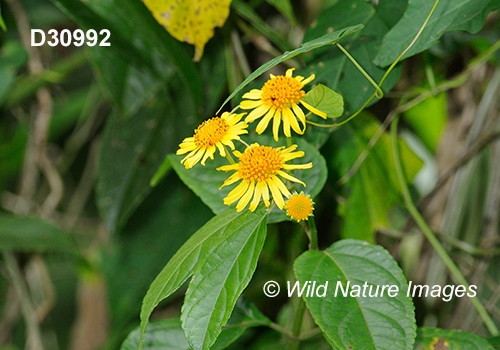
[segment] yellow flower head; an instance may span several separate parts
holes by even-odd
[[[191,168],[201,160],[201,164],[204,165],[209,156],[212,160],[217,147],[222,158],[226,156],[225,146],[229,146],[233,151],[235,148],[232,140],[241,140],[239,135],[248,133],[246,122],[239,122],[245,113],[239,114],[231,114],[225,111],[221,117],[215,117],[205,121],[196,129],[193,137],[185,138],[180,145],[176,153],[178,155],[189,153],[180,161],[187,169]]]
[[[294,152],[297,146],[275,148],[261,145],[254,143],[246,148],[244,153],[233,152],[239,159],[238,163],[217,168],[217,170],[228,171],[233,170],[237,171],[229,177],[220,188],[233,184],[239,180],[243,180],[224,199],[224,204],[229,205],[240,199],[236,207],[237,211],[242,211],[254,196],[249,208],[252,212],[256,209],[262,197],[266,206],[270,206],[270,201],[269,190],[274,200],[279,208],[283,210],[284,204],[283,195],[288,198],[291,194],[278,175],[283,178],[295,182],[300,183],[305,186],[303,182],[285,172],[284,170],[307,169],[312,167],[312,163],[297,165],[285,164],[287,161],[304,156],[304,152],[300,151]]]
[[[302,191],[300,194],[295,193],[290,196],[287,201],[285,206],[287,215],[299,222],[302,220],[308,220],[308,217],[311,216],[314,209],[314,203],[310,197],[305,195]]]
[[[326,119],[326,113],[320,111],[302,100],[306,93],[301,89],[316,77],[314,74],[304,80],[304,77],[300,76],[292,77],[293,68],[288,69],[285,76],[278,76],[270,75],[271,78],[265,83],[261,90],[254,89],[243,95],[243,99],[250,99],[241,102],[240,108],[245,109],[254,109],[248,115],[245,120],[248,124],[261,117],[264,116],[257,126],[256,131],[260,134],[265,131],[271,119],[273,119],[273,129],[274,139],[278,141],[278,133],[281,120],[283,120],[283,129],[286,137],[291,137],[290,126],[297,134],[303,134],[306,126],[305,115],[299,106],[299,102],[306,108],[313,113]],[[303,129],[300,128],[297,119],[302,123]]]

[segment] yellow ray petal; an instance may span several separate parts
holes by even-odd
[[[305,183],[298,179],[292,176],[287,173],[280,170],[276,173],[278,174],[282,177],[293,182],[299,183],[303,185],[305,188],[306,184]]]
[[[259,122],[256,128],[256,132],[259,134],[263,133],[267,128],[268,125],[276,110],[274,108],[270,108],[270,109],[267,113]]]
[[[246,193],[244,192],[248,189],[249,185],[249,181],[243,180],[242,182],[231,191],[229,193],[223,200],[224,204],[229,205],[230,205],[236,201]]]
[[[278,109],[274,115],[273,124],[273,133],[275,141],[277,141],[279,140],[278,136],[280,123],[281,121],[281,111],[279,110]]]
[[[276,203],[276,204],[280,210],[282,210],[284,206],[284,202],[283,197],[279,189],[272,180],[272,178],[266,180],[266,184],[267,183],[273,198]]]
[[[264,105],[262,104],[251,112],[248,115],[245,119],[245,122],[250,123],[257,119],[266,113],[270,108],[270,106]]]
[[[262,91],[257,89],[253,89],[249,92],[245,93],[242,97],[242,98],[247,99],[260,99],[262,94]]]
[[[315,114],[325,119],[327,118],[327,114],[326,113],[319,110],[310,105],[302,100],[300,100],[300,103],[310,111]]]
[[[236,207],[237,212],[239,212],[243,210],[247,205],[249,202],[251,198],[254,193],[254,181],[252,181],[251,183],[250,181],[248,188],[246,192],[242,197],[238,203]]]

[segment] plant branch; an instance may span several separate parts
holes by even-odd
[[[396,116],[391,126],[391,142],[393,153],[396,174],[398,182],[401,188],[402,195],[406,206],[411,215],[427,239],[431,244],[447,267],[456,281],[467,288],[469,288],[469,284],[464,276],[448,254],[427,224],[424,219],[415,206],[412,200],[403,171],[397,143],[397,128],[399,116]],[[470,299],[488,329],[493,336],[496,336],[500,334],[494,322],[490,317],[488,313],[480,301],[477,297],[471,297]]]

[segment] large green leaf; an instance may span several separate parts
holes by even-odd
[[[500,2],[497,0],[440,0],[436,8],[420,37],[412,47],[402,58],[410,57],[425,50],[435,44],[446,31],[457,30],[466,30],[472,33],[478,32],[483,26],[487,15],[493,10],[500,7]],[[373,62],[380,66],[386,66],[392,63],[403,51],[411,42],[424,22],[435,2],[434,0],[409,0],[407,8],[403,16],[400,20],[385,36],[379,51]]]
[[[356,348],[370,350],[387,349],[412,350],[416,332],[414,307],[410,297],[406,296],[408,287],[402,271],[388,252],[381,247],[370,245],[365,242],[354,240],[344,240],[336,243],[324,251],[306,251],[294,263],[295,275],[302,286],[308,281],[316,281],[317,285],[328,283],[325,297],[303,296],[307,306],[317,324],[336,348],[344,350]],[[398,292],[393,298],[386,292],[382,295],[379,288],[378,296],[369,297],[370,285],[375,296],[376,286],[397,286]],[[349,292],[347,296],[342,295],[341,286],[345,291],[349,284]],[[350,294],[357,288],[361,288],[361,293]],[[368,287],[363,295],[363,290],[365,282]]]
[[[414,350],[436,350],[440,349],[453,350],[494,350],[494,347],[485,340],[469,332],[464,332],[452,330],[447,330],[435,328],[428,328],[424,327],[418,329]]]
[[[261,207],[253,213],[247,210],[242,216],[233,220],[224,231],[222,237],[210,250],[200,262],[189,285],[182,311],[181,319],[183,329],[190,344],[195,350],[208,349],[213,345],[221,331],[221,327],[225,325],[229,318],[238,298],[250,281],[256,268],[257,262],[264,243],[267,231],[266,221],[268,212]]]
[[[100,211],[110,232],[114,232],[122,226],[130,215],[150,191],[150,180],[162,163],[166,153],[173,152],[177,147],[180,140],[176,136],[192,132],[192,126],[184,120],[176,117],[183,105],[174,104],[172,100],[183,101],[183,96],[178,96],[175,90],[168,92],[162,89],[164,96],[160,99],[151,100],[135,114],[127,119],[114,112],[105,127],[99,164],[97,184],[97,200]]]
[[[66,233],[62,231],[50,223],[39,218],[25,217],[14,215],[9,215],[0,213],[0,250],[7,250],[29,252],[64,252],[77,254],[77,249]]]
[[[114,330],[130,328],[130,323],[135,322],[141,308],[141,303],[152,281],[181,246],[188,240],[190,236],[205,224],[214,214],[187,188],[183,185],[173,172],[165,180],[158,184],[136,210],[127,222],[120,234],[116,235],[108,249],[103,254],[101,258],[103,271],[107,279],[107,292],[109,296],[111,318]]]
[[[151,314],[154,308],[163,300],[169,296],[179,288],[198,268],[200,263],[204,261],[206,256],[226,235],[234,230],[234,221],[241,222],[247,220],[251,222],[255,221],[257,214],[251,216],[249,211],[245,211],[238,213],[231,207],[224,212],[216,216],[209,221],[201,228],[180,248],[155,279],[152,283],[143,301],[141,311],[141,333],[144,334]]]
[[[247,328],[266,325],[270,324],[270,320],[266,317],[250,302],[242,296],[238,300],[231,316],[227,324],[223,329],[216,342],[211,349],[214,350],[220,350],[224,349],[240,337]],[[162,349],[163,350],[188,350],[192,349],[189,345],[182,329],[180,320],[175,319],[152,322],[149,324],[147,332],[144,337],[143,346],[144,350]],[[140,339],[140,329],[138,328],[131,332],[121,346],[121,350],[138,350]]]
[[[336,4],[322,13],[305,34],[304,42],[336,30],[361,23],[365,27],[351,35],[346,37],[340,42],[371,77],[378,83],[386,71],[373,64],[372,60],[376,55],[383,37],[389,30],[393,20],[401,16],[406,6],[406,0],[382,1],[376,6],[369,2],[361,0],[353,0],[349,1],[340,1]],[[313,72],[316,76],[315,82],[323,83],[343,96],[345,103],[345,116],[348,117],[361,107],[374,93],[375,89],[371,84],[338,47],[332,46],[325,46],[303,56],[308,66],[296,72],[303,76],[307,76]],[[384,92],[389,91],[397,82],[401,69],[398,65],[387,78],[382,86]],[[370,104],[375,103],[377,99],[373,99]]]
[[[378,228],[391,226],[389,215],[394,206],[400,202],[400,190],[396,177],[389,135],[384,132],[357,171],[344,186],[343,190],[347,197],[345,204],[340,208],[344,221],[342,229],[342,237],[359,239],[374,242],[374,233]],[[332,136],[332,149],[336,150],[331,166],[333,171],[337,171],[342,175],[348,174],[360,155],[366,150],[371,139],[381,126],[379,122],[368,114],[364,113],[355,119],[339,128]],[[400,146],[403,163],[407,177],[411,181],[421,167],[423,163],[408,147],[404,141],[400,139]]]
[[[208,159],[205,166],[198,164],[189,170],[179,163],[183,156],[168,155],[173,168],[185,184],[202,199],[204,203],[211,208],[213,212],[217,214],[223,212],[227,207],[223,202],[223,200],[234,186],[227,186],[219,190],[226,179],[230,176],[232,172],[217,171],[216,168],[229,163],[217,153],[213,161]],[[299,184],[295,184],[299,191],[303,190],[309,194],[314,198],[322,189],[326,181],[327,175],[327,171],[326,162],[320,153],[310,144],[300,138],[292,138],[292,143],[298,145],[297,150],[304,151],[306,155],[295,162],[298,164],[304,164],[312,162],[313,166],[311,169],[295,170],[294,176],[306,183],[306,188]],[[270,136],[264,135],[251,135],[250,140],[246,140],[249,144],[256,142],[262,145],[276,147],[285,145],[286,141],[283,136],[278,144]],[[284,212],[275,207],[269,217],[268,222],[273,223],[284,221],[289,219]]]
[[[260,75],[278,64],[296,56],[324,46],[327,45],[331,45],[337,42],[342,38],[363,28],[363,26],[355,24],[349,27],[345,27],[342,29],[319,36],[303,44],[298,48],[294,50],[285,52],[284,54],[270,60],[261,66],[252,73],[236,88],[224,102],[220,108],[219,111],[223,108],[225,104],[231,100],[237,93],[249,83]]]

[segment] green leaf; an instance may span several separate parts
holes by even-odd
[[[446,31],[457,30],[466,30],[472,33],[478,32],[483,26],[487,15],[494,9],[500,7],[500,5],[497,0],[441,0],[436,7],[434,12],[418,40],[403,57],[403,59],[414,55],[425,50],[435,44]],[[434,4],[435,0],[409,0],[407,8],[403,16],[400,20],[385,36],[379,51],[373,62],[380,66],[386,66],[391,64],[406,48],[411,42],[424,22]]]
[[[368,74],[378,83],[386,71],[373,64],[372,60],[376,55],[384,35],[390,28],[390,18],[398,18],[403,12],[406,5],[405,0],[381,1],[376,7],[370,2],[360,0],[353,0],[349,1],[341,1],[321,14],[305,34],[304,41],[311,39],[342,28],[360,23],[364,25],[363,29],[342,40],[342,44]],[[329,46],[318,49],[303,57],[308,67],[296,72],[304,77],[314,73],[316,77],[315,82],[322,83],[341,94],[344,99],[344,114],[347,118],[360,108],[374,93],[375,89],[367,79],[341,51],[336,47]],[[386,92],[390,90],[398,80],[401,70],[398,65],[387,78],[382,86],[382,90]],[[374,98],[368,105],[374,104],[378,100]]]
[[[251,327],[264,326],[268,326],[271,322],[267,317],[263,315],[257,307],[242,295],[238,299],[227,324],[222,329],[222,331],[214,345],[209,349],[214,350],[222,350],[231,344],[241,336],[245,331],[247,329]]]
[[[492,337],[487,339],[489,343],[493,346],[494,349],[500,349],[500,336],[496,336],[498,337]]]
[[[296,56],[302,53],[305,53],[326,45],[331,45],[337,42],[342,38],[350,34],[363,28],[363,25],[354,25],[322,36],[303,44],[298,48],[292,51],[288,51],[281,55],[268,61],[257,69],[251,74],[232,92],[219,109],[217,113],[219,113],[226,103],[230,101],[240,90],[257,77],[278,64]]]
[[[321,84],[318,84],[303,97],[303,100],[307,103],[321,111],[326,113],[328,118],[336,118],[340,117],[343,113],[344,109],[344,102],[342,96],[331,89]]]
[[[315,281],[319,285],[324,284],[328,281],[325,297],[311,296],[303,296],[307,306],[315,321],[331,342],[339,349],[363,348],[367,350],[386,349],[412,349],[416,333],[414,310],[411,298],[406,296],[408,286],[402,271],[388,252],[380,246],[374,246],[358,240],[344,240],[336,243],[324,251],[306,251],[294,262],[294,272],[302,286],[308,281]],[[368,297],[369,287],[373,285],[373,295],[377,286],[397,286],[399,292],[393,297],[388,296],[387,289],[382,297],[380,291],[377,297]],[[337,295],[335,295],[338,283],[345,290],[349,282],[349,292],[355,291],[359,285],[362,293],[344,296],[339,286]],[[364,282],[368,285],[365,296],[362,294]]]
[[[149,101],[132,116],[126,118],[114,112],[106,124],[103,137],[97,179],[97,205],[109,231],[114,234],[126,221],[130,215],[151,190],[150,181],[162,163],[166,154],[176,150],[180,141],[178,137],[192,132],[194,126],[182,118],[176,117],[181,113],[180,108],[186,109],[183,104],[173,102],[183,102],[183,95],[176,90],[168,91],[161,89],[157,92],[164,97]]]
[[[0,14],[0,27],[5,31],[7,31],[7,28],[1,14],[1,11]]]
[[[237,213],[233,208],[229,208],[224,212],[216,216],[209,221],[201,228],[179,249],[162,270],[151,284],[147,293],[143,301],[140,315],[141,319],[140,329],[143,335],[149,322],[149,318],[153,310],[161,301],[165,299],[177,290],[195,271],[198,267],[200,262],[204,261],[206,256],[213,248],[224,236],[226,231],[235,226],[232,222],[243,217],[248,217],[248,211]]]
[[[127,330],[140,312],[142,301],[151,283],[162,269],[193,233],[203,226],[209,219],[213,217],[213,213],[187,188],[182,183],[173,172],[166,179],[157,185],[135,211],[119,235],[115,235],[112,246],[107,250],[102,252],[100,259],[103,272],[107,278],[107,290],[110,306],[110,315],[113,320],[113,328],[118,332]]]
[[[418,329],[414,350],[437,350],[441,349],[454,350],[460,350],[464,349],[471,350],[494,350],[494,347],[485,340],[469,332],[465,332],[452,330],[447,330],[435,328],[429,328],[423,327]]]
[[[234,186],[227,186],[219,190],[223,183],[232,174],[221,171],[217,171],[216,168],[229,163],[217,153],[214,160],[207,160],[206,165],[197,164],[192,169],[187,169],[179,163],[183,156],[169,155],[168,157],[172,163],[172,167],[186,185],[201,198],[204,203],[211,208],[213,212],[217,214],[222,212],[227,209],[227,205],[223,204],[223,200]],[[322,189],[326,181],[327,175],[327,171],[326,162],[321,154],[310,144],[300,138],[292,138],[292,143],[299,145],[297,150],[304,151],[306,156],[297,159],[297,164],[304,164],[312,162],[313,166],[311,169],[295,170],[294,176],[307,184],[305,189],[301,184],[295,184],[299,191],[303,190],[309,194],[314,198]],[[252,135],[251,139],[246,141],[250,144],[257,141],[260,144],[274,147],[285,146],[286,140],[282,137],[280,143],[276,143],[270,136],[264,135]],[[282,211],[275,207],[269,217],[268,222],[273,223],[289,220],[284,211]]]
[[[223,329],[215,344],[210,348],[213,350],[220,350],[224,349],[242,335],[247,328],[266,325],[270,324],[270,320],[266,317],[250,302],[242,296],[238,300],[231,316],[227,324]],[[167,350],[188,350],[192,349],[189,345],[186,339],[179,319],[170,319],[150,323],[147,332],[144,337],[143,346],[143,350],[154,350],[158,349]],[[130,333],[120,348],[122,350],[138,350],[140,339],[140,331],[139,327]]]
[[[266,1],[274,7],[289,20],[292,25],[296,25],[297,21],[294,14],[292,5],[290,0],[268,0]]]
[[[436,96],[432,96],[406,111],[405,110],[404,117],[405,121],[411,126],[425,145],[431,152],[435,152],[437,146],[447,122],[447,97],[446,93],[442,93]]]
[[[267,231],[266,221],[268,213],[261,207],[253,213],[245,209],[243,215],[233,220],[223,232],[222,239],[217,242],[199,264],[189,285],[182,311],[181,319],[183,328],[189,343],[195,350],[208,349],[213,345],[221,331],[221,327],[225,325],[230,316],[238,298],[250,281],[256,268],[257,262],[264,243]]]
[[[167,350],[189,350],[191,349],[184,335],[181,325],[180,320],[175,319],[153,322],[149,325],[148,330],[143,339],[142,348],[145,350],[154,350],[158,349]],[[138,328],[129,334],[121,346],[120,350],[136,350],[139,348],[140,338],[140,329]]]
[[[167,155],[162,163],[156,173],[155,173],[151,179],[150,184],[152,186],[156,186],[156,185],[167,173],[172,167],[171,163]]]
[[[368,154],[366,158],[352,178],[344,185],[343,190],[348,198],[345,204],[340,208],[344,221],[341,234],[343,238],[354,238],[374,242],[374,232],[381,227],[391,227],[389,215],[394,206],[401,202],[399,185],[395,176],[395,169],[389,135],[385,132]],[[339,171],[341,176],[347,174],[355,164],[361,154],[366,151],[372,137],[379,129],[381,125],[377,120],[366,113],[362,113],[352,121],[344,125],[332,134],[332,148],[336,150],[333,161],[331,163],[332,171]],[[400,140],[401,155],[407,178],[411,181],[424,163],[408,147],[404,141]]]
[[[14,215],[9,215],[0,213],[0,245],[1,249],[6,250],[29,252],[61,252],[77,254],[77,250],[72,241],[68,238],[68,234],[60,230],[55,226],[50,223],[34,217],[25,217]]]

